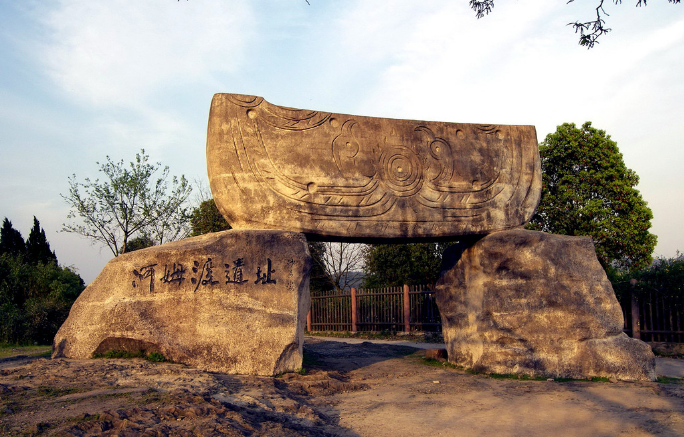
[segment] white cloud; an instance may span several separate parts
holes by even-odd
[[[67,104],[74,105],[82,111],[77,124],[80,143],[71,144],[72,154],[79,150],[84,161],[102,160],[107,153],[115,159],[130,159],[144,147],[154,161],[161,160],[176,173],[184,173],[193,177],[206,171],[203,154],[206,117],[212,93],[224,90],[220,82],[241,72],[241,67],[249,62],[248,51],[257,37],[257,28],[251,3],[234,0],[164,1],[109,0],[103,3],[77,0],[62,0],[54,4],[39,1],[29,12],[42,29],[33,40],[34,46],[24,42],[24,50],[36,57],[55,90],[53,94]]]
[[[540,141],[560,123],[592,121],[596,127],[606,130],[619,144],[627,165],[641,176],[640,190],[655,212],[653,232],[660,236],[657,252],[671,257],[684,241],[676,225],[684,212],[684,181],[680,167],[682,163],[681,140],[684,136],[684,127],[681,123],[684,97],[684,58],[680,49],[684,40],[684,23],[681,8],[637,9],[630,5],[619,7],[609,23],[614,29],[591,51],[577,45],[577,37],[566,23],[583,18],[585,11],[576,6],[537,0],[526,0],[510,4],[498,3],[493,15],[475,21],[465,2],[429,3],[414,8],[401,4],[402,14],[377,24],[378,12],[360,3],[341,27],[345,48],[364,62],[376,62],[376,85],[358,105],[357,114],[461,122],[535,124]],[[651,19],[655,14],[664,14],[661,20]]]
[[[246,43],[252,37],[253,19],[248,2],[218,0],[197,2],[184,2],[117,0],[94,2],[74,0],[62,0],[58,6],[40,18],[47,30],[48,40],[44,42],[41,58],[45,61],[50,75],[58,86],[66,93],[83,104],[98,107],[118,106],[125,107],[138,106],[146,99],[152,97],[166,86],[208,80],[211,73],[236,71],[244,60]]]
[[[506,107],[504,100],[515,101],[518,95],[524,95],[516,77],[528,75],[532,65],[514,61],[532,51],[527,43],[541,44],[542,39],[535,40],[530,37],[532,30],[544,25],[554,7],[538,0],[527,0],[511,6],[504,4],[488,17],[478,20],[465,2],[432,2],[413,8],[401,8],[410,16],[383,28],[383,38],[376,38],[375,33],[364,33],[374,20],[373,14],[346,31],[365,41],[365,49],[373,53],[384,53],[389,62],[374,92],[360,105],[363,112],[370,114],[439,119],[454,121],[486,121],[476,119],[481,111],[491,118],[500,117],[500,108]],[[387,108],[399,108],[399,113],[389,114]],[[366,5],[362,4],[357,7],[363,12]]]

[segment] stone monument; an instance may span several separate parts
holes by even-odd
[[[376,118],[288,108],[271,104],[260,97],[231,94],[215,94],[211,106],[207,138],[208,177],[215,202],[227,221],[236,229],[266,228],[299,231],[314,237],[330,237],[343,240],[435,238],[487,233],[523,225],[532,217],[540,197],[540,169],[535,130],[533,126],[479,125]]]
[[[234,229],[125,254],[111,261],[79,298],[55,339],[53,357],[85,358],[114,349],[155,351],[173,360],[216,371],[268,375],[301,368],[304,323],[309,304],[308,275],[311,263],[305,238],[352,241],[410,241],[468,236],[439,281],[438,298],[450,362],[491,372],[573,377],[606,376],[627,379],[654,379],[654,357],[646,345],[622,334],[620,308],[587,238],[561,237],[521,230],[535,212],[541,193],[540,163],[534,127],[448,123],[365,117],[282,107],[271,104],[260,97],[234,94],[215,94],[211,105],[207,137],[207,166],[211,190],[219,210]]]
[[[303,340],[306,316],[310,303],[308,278],[311,262],[304,236],[299,233],[266,230],[240,231],[229,230],[186,239],[121,255],[110,261],[99,275],[85,290],[72,307],[68,318],[55,336],[53,357],[85,359],[113,350],[131,352],[161,353],[167,359],[211,371],[243,374],[272,375],[301,368]]]

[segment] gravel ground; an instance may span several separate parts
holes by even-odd
[[[0,360],[0,435],[115,436],[162,435],[195,436],[232,435],[295,436],[360,436],[509,435],[513,436],[582,435],[684,435],[684,386],[678,378],[659,383],[615,383],[580,381],[533,381],[474,375],[424,358],[424,351],[412,347],[364,342],[354,344],[317,338],[306,338],[304,374],[290,373],[275,378],[230,375],[200,371],[180,364],[147,362],[141,359],[53,360],[42,358],[16,358]]]

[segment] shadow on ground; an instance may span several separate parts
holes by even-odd
[[[312,369],[327,371],[348,372],[380,362],[413,354],[417,349],[405,346],[398,346],[365,342],[358,344],[350,344],[338,342],[321,340],[313,338],[307,338],[304,348],[304,361],[303,365],[306,370]]]

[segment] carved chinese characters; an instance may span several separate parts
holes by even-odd
[[[219,284],[243,284],[250,281],[243,279],[245,264],[244,258],[238,258],[233,261],[233,267],[229,263],[224,264],[225,281],[219,280],[220,276],[215,278],[215,271],[214,262],[210,256],[203,261],[194,260],[185,264],[193,266],[187,272],[184,263],[163,264],[163,276],[157,279],[163,284],[175,284],[179,287],[187,278],[194,287],[194,292],[201,288],[213,287]],[[150,292],[154,292],[156,280],[155,271],[159,264],[155,263],[144,266],[138,269],[133,269],[132,274],[134,278],[132,282],[133,287],[143,286],[148,287]],[[277,284],[276,280],[271,278],[271,274],[276,272],[271,268],[272,264],[271,258],[266,258],[267,267],[262,274],[262,266],[257,264],[254,284]],[[288,260],[287,265],[291,268],[295,260]]]
[[[75,303],[68,318],[56,336],[54,355],[72,358],[89,358],[95,353],[103,353],[113,349],[159,352],[169,359],[209,370],[231,373],[270,375],[301,368],[304,325],[309,304],[308,277],[311,261],[303,234],[280,231],[238,231],[232,230],[192,238],[122,255],[110,261],[95,281],[91,283]]]
[[[532,126],[498,126],[383,119],[293,109],[272,105],[259,97],[218,93],[213,100],[209,120],[207,147],[207,163],[211,189],[219,209],[233,227],[241,229],[259,228],[284,229],[349,240],[373,238],[424,238],[487,233],[523,225],[532,215],[540,197],[540,169],[535,130]]]

